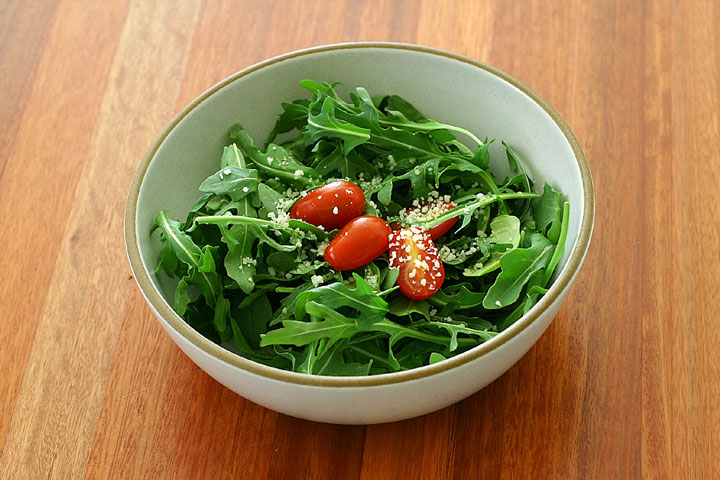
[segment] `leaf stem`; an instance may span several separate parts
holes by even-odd
[[[417,222],[416,225],[428,230],[446,221],[457,217],[461,215],[465,215],[470,213],[478,208],[486,206],[501,200],[520,199],[529,199],[538,197],[536,193],[519,192],[511,193],[484,195],[478,196],[476,200],[455,207],[432,219],[427,221]],[[387,221],[405,221],[405,218],[399,217],[392,217]]]
[[[235,215],[210,215],[208,216],[199,216],[194,220],[198,223],[203,224],[227,225],[230,224],[253,224],[259,227],[273,229],[281,230],[288,233],[296,233],[293,228],[268,220],[251,217]]]

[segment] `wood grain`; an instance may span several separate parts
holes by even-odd
[[[446,478],[720,478],[720,298],[715,291],[720,280],[720,190],[720,56],[720,6],[712,0],[475,2],[471,0],[255,1],[8,1],[0,2],[0,261],[0,478]],[[583,271],[553,324],[530,352],[510,371],[481,392],[439,412],[395,424],[353,427],[318,424],[283,416],[242,399],[207,376],[177,349],[155,320],[131,277],[122,242],[122,214],[130,180],[146,148],[167,121],[198,94],[237,70],[274,55],[314,45],[359,40],[400,41],[448,49],[495,65],[537,90],[565,117],[586,151],[595,180],[597,209],[595,234]]]
[[[5,372],[0,397],[3,419],[0,425],[0,447],[4,444],[42,310],[48,295],[49,286],[72,207],[76,186],[80,178],[107,80],[107,76],[124,15],[124,5],[118,2],[109,6],[85,7],[69,0],[59,4],[47,32],[22,32],[22,44],[31,44],[30,37],[46,35],[48,39],[39,59],[32,85],[25,89],[25,98],[15,104],[24,108],[18,125],[7,125],[7,129],[17,131],[7,149],[0,182],[0,242],[3,246],[0,292],[0,338],[4,353],[0,357],[0,371]],[[14,62],[21,65],[7,67],[8,72],[22,72],[22,60],[32,61],[32,57],[16,56]],[[17,8],[30,8],[33,3],[24,3]],[[90,43],[104,46],[90,48]],[[95,60],[86,63],[91,55]],[[18,261],[27,258],[24,264]]]

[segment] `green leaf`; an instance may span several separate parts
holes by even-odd
[[[260,345],[264,346],[280,344],[302,346],[323,338],[332,338],[336,339],[348,338],[358,331],[354,320],[340,314],[331,308],[313,301],[305,302],[304,308],[309,314],[319,317],[321,321],[306,321],[288,320],[284,322],[282,328],[268,332],[263,337]]]
[[[313,284],[308,280],[302,285],[293,288],[289,295],[284,298],[280,301],[280,305],[274,313],[270,325],[273,326],[285,320],[290,319],[294,315],[296,302],[299,295],[313,288]]]
[[[539,233],[531,236],[531,246],[527,248],[520,248],[510,251],[500,259],[501,272],[494,283],[490,288],[483,302],[484,309],[496,309],[504,307],[513,303],[518,299],[523,287],[535,272],[547,266],[552,256],[554,247],[548,239]]]
[[[329,308],[336,309],[342,307],[349,307],[355,310],[359,315],[354,320],[357,324],[359,331],[369,328],[371,324],[383,318],[388,311],[388,303],[377,295],[364,279],[354,272],[353,276],[357,286],[353,289],[339,282],[314,288],[303,293],[299,296],[295,305],[295,319],[302,319],[306,313],[306,303],[311,300],[321,303]]]
[[[489,145],[493,142],[486,139],[484,144],[477,147],[471,160],[472,163],[481,169],[486,170],[489,168],[489,163],[490,159],[489,152]]]
[[[509,245],[508,249],[504,251],[492,251],[488,260],[482,264],[469,267],[463,271],[463,276],[474,277],[479,277],[495,270],[500,267],[500,260],[505,254],[518,246],[521,238],[520,229],[520,221],[517,217],[510,215],[498,215],[491,222],[491,235],[487,238],[491,244],[500,245]]]
[[[259,348],[262,334],[266,332],[272,317],[273,311],[272,307],[267,295],[263,294],[258,296],[250,305],[245,308],[239,310],[237,314],[238,322],[240,328],[243,332],[243,336],[249,345],[254,349]]]
[[[348,345],[348,340],[344,339],[334,344],[325,350],[316,360],[313,367],[313,373],[318,375],[341,376],[362,376],[368,374],[373,363],[372,358],[365,363],[353,362],[346,362],[343,354]]]
[[[242,169],[246,168],[246,163],[241,151],[233,144],[224,148],[223,154],[221,158],[221,169],[228,167],[234,167]]]
[[[296,267],[299,260],[296,252],[287,252],[277,251],[279,252],[274,252],[267,256],[267,265],[282,272],[286,272],[291,270]]]
[[[381,286],[382,290],[388,290],[394,286],[399,276],[399,269],[395,268],[390,268],[387,273],[385,277]]]
[[[326,97],[323,102],[321,110],[319,114],[315,115],[311,113],[308,117],[308,124],[305,131],[306,142],[310,144],[314,143],[323,138],[335,138],[340,139],[343,143],[343,154],[347,155],[351,150],[359,145],[366,143],[370,137],[370,131],[366,129],[338,120],[335,116],[335,103],[332,98]]]
[[[471,283],[461,283],[443,288],[427,300],[430,304],[441,308],[450,305],[451,307],[446,314],[456,310],[464,310],[473,309],[481,305],[485,296],[485,292],[476,292],[472,291],[467,287],[471,287]]]
[[[382,184],[382,186],[378,192],[377,197],[381,204],[388,205],[392,200],[392,195],[393,181],[389,180]]]
[[[429,322],[429,325],[437,327],[445,330],[450,334],[449,351],[452,352],[456,350],[459,344],[458,335],[462,333],[471,337],[479,337],[483,342],[490,339],[497,335],[497,333],[474,329],[463,325],[441,322]]]
[[[259,170],[269,177],[278,179],[288,185],[299,188],[305,187],[320,177],[313,169],[298,162],[282,147],[272,144],[267,147],[267,151],[263,152],[255,146],[251,137],[240,125],[236,124],[231,128],[230,139],[237,144],[246,152],[249,158]]]
[[[401,317],[406,317],[413,313],[421,314],[426,320],[430,320],[430,312],[429,314],[430,306],[426,301],[421,301],[413,300],[403,295],[398,295],[389,302],[388,313]]]
[[[228,245],[228,252],[224,260],[225,269],[229,277],[236,281],[243,292],[248,293],[252,292],[255,286],[254,276],[256,273],[256,268],[253,250],[254,246],[258,239],[257,228],[246,224],[233,225],[231,229],[225,228],[220,228],[223,235],[223,241]],[[238,213],[246,217],[254,217],[257,215],[256,211],[252,206],[248,198],[244,198],[240,204]]]
[[[382,118],[379,120],[380,124],[412,131],[422,131],[449,130],[464,134],[474,141],[478,146],[484,143],[471,132],[465,129],[447,124],[443,124],[431,119],[421,122],[414,122],[405,117],[403,113],[398,111],[386,110],[387,118]]]
[[[415,122],[422,122],[427,120],[424,115],[409,102],[400,96],[396,95],[392,95],[388,97],[390,109],[402,113],[408,120]]]
[[[161,233],[161,238],[177,257],[182,262],[188,266],[188,274],[184,279],[186,283],[196,285],[210,306],[214,307],[216,300],[222,289],[219,275],[214,271],[208,271],[207,266],[209,249],[202,250],[196,245],[188,234],[182,231],[180,222],[170,219],[165,211],[161,211],[158,215],[152,230],[159,229]],[[205,266],[205,271],[200,270]]]
[[[346,154],[344,152],[341,144],[328,142],[324,140],[320,140],[315,147],[316,155],[316,163],[313,164],[313,168],[321,175],[327,178],[331,172],[338,172],[340,177],[353,179],[358,177],[361,173],[367,176],[372,177],[379,175],[378,171],[375,167],[356,152],[352,151]]]
[[[546,183],[542,195],[531,202],[531,206],[533,215],[537,229],[542,233],[547,233],[549,238],[553,243],[557,243],[562,220],[562,214],[563,204],[562,195]],[[553,230],[553,236],[548,231],[548,229]]]
[[[570,203],[564,202],[559,239],[556,247],[545,273],[542,285],[545,286],[550,280],[558,263],[564,254],[569,225],[569,219]]]
[[[430,355],[429,360],[429,364],[434,364],[447,359],[446,358],[441,354],[437,352],[432,352]]]
[[[217,301],[213,320],[214,325],[218,332],[223,333],[226,329],[229,316],[230,308],[230,301],[224,297],[220,296]]]
[[[199,189],[204,192],[209,192],[218,195],[227,195],[234,201],[240,200],[251,193],[257,191],[258,185],[260,181],[257,170],[253,169],[240,168],[235,166],[227,166],[209,177],[200,185]]]
[[[268,214],[271,212],[276,213],[284,199],[283,195],[274,189],[264,183],[260,183],[257,188],[258,196],[262,208],[259,213],[261,217],[265,219],[269,218]]]
[[[185,276],[179,282],[176,288],[174,295],[174,302],[173,307],[176,312],[181,316],[185,315],[188,305],[191,301],[191,299],[188,290],[188,285]]]
[[[271,144],[278,134],[286,133],[295,129],[300,130],[307,124],[308,108],[311,100],[305,99],[299,99],[289,103],[282,103],[283,113],[281,113],[276,122],[265,143],[266,145]]]

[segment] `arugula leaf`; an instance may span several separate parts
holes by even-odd
[[[306,143],[310,144],[314,143],[323,138],[336,138],[342,140],[343,144],[343,154],[347,155],[351,150],[359,145],[366,143],[370,137],[370,130],[360,127],[338,120],[335,116],[335,104],[332,98],[328,97],[324,99],[320,113],[316,115],[312,114],[308,114],[308,124],[304,131]]]
[[[446,130],[454,131],[466,135],[474,141],[479,147],[484,143],[471,132],[465,129],[447,124],[443,124],[430,119],[422,122],[417,122],[409,120],[401,111],[386,110],[387,117],[380,120],[380,124],[406,129],[412,131],[423,131]]]
[[[250,160],[254,163],[258,170],[263,172],[268,176],[276,178],[291,186],[303,188],[321,177],[313,169],[298,162],[283,148],[270,143],[265,153],[256,147],[252,139],[240,125],[236,124],[231,128],[230,139],[241,147],[247,154]]]
[[[232,144],[232,145],[224,147],[224,148],[220,163],[221,169],[229,167],[234,167],[242,169],[246,168],[246,162],[241,152],[236,145]]]
[[[520,221],[517,217],[510,215],[498,215],[491,222],[491,228],[492,232],[488,239],[491,244],[500,245],[509,245],[508,249],[504,251],[499,251],[495,250],[491,252],[490,257],[485,263],[465,268],[463,275],[470,277],[478,277],[484,275],[493,271],[500,267],[500,259],[509,251],[518,247],[521,238],[520,231]]]
[[[278,118],[265,143],[266,146],[273,142],[278,134],[286,133],[295,129],[300,130],[304,127],[307,122],[308,108],[310,104],[310,100],[306,99],[298,99],[290,103],[282,103],[283,112]]]
[[[562,218],[558,243],[544,275],[542,286],[547,285],[559,261],[563,255],[567,238],[569,223],[569,211],[570,207],[569,203],[565,202],[563,208]]]
[[[354,151],[349,152],[345,154],[342,146],[338,143],[325,141],[320,139],[313,150],[316,154],[316,160],[312,167],[320,174],[325,177],[334,172],[339,172],[340,176],[344,178],[357,178],[360,173],[372,177],[379,174],[378,170],[369,162]]]
[[[500,259],[501,272],[483,300],[483,307],[487,309],[496,309],[505,307],[515,302],[518,298],[523,287],[535,272],[547,266],[552,256],[555,247],[547,238],[540,234],[534,234],[531,238],[531,246],[527,248],[520,248],[510,251]]]
[[[342,283],[337,282],[333,284],[314,288],[299,295],[295,305],[295,319],[302,319],[307,312],[306,307],[307,302],[311,300],[319,302],[330,308],[349,307],[356,311],[358,315],[354,320],[357,325],[359,331],[366,330],[375,322],[383,318],[388,311],[388,303],[375,293],[365,280],[356,273],[352,273],[357,286],[353,290]]]
[[[559,236],[562,220],[562,216],[563,204],[562,195],[546,183],[542,195],[532,201],[532,210],[536,228],[542,233],[546,234],[553,243],[557,243]]]
[[[188,274],[182,278],[184,285],[194,284],[199,289],[211,307],[215,306],[217,296],[221,293],[222,286],[219,276],[216,271],[210,271],[206,268],[204,272],[200,267],[207,265],[209,248],[202,249],[194,243],[190,236],[181,230],[181,223],[170,219],[167,215],[167,211],[160,211],[151,232],[157,229],[161,230],[161,237],[177,259],[188,266]],[[187,306],[185,293],[176,291],[176,296],[181,302],[179,307]]]
[[[473,309],[481,305],[485,296],[485,292],[475,292],[470,290],[471,286],[468,282],[455,285],[449,286],[442,289],[429,299],[427,301],[434,306],[442,308],[442,307],[449,306],[448,312],[440,314],[443,315],[452,311]]]
[[[204,192],[214,193],[216,195],[227,195],[232,201],[238,201],[251,193],[256,191],[260,182],[257,170],[253,169],[240,168],[235,166],[227,166],[210,177],[209,177],[200,185],[199,189]]]
[[[373,363],[373,358],[366,363],[354,362],[346,362],[343,354],[348,344],[348,340],[343,340],[329,347],[315,362],[312,373],[320,375],[341,376],[361,376],[368,375]]]
[[[256,272],[256,261],[253,254],[253,248],[258,238],[258,233],[256,228],[246,224],[240,224],[227,228],[221,228],[223,240],[228,246],[228,252],[224,260],[225,269],[229,277],[233,279],[245,293],[251,293],[255,286],[255,282],[253,278]],[[238,213],[246,217],[253,217],[257,215],[256,211],[252,206],[249,199],[245,198],[241,203]]]
[[[413,300],[403,295],[397,296],[389,302],[388,313],[396,316],[403,317],[409,316],[410,314],[415,313],[422,315],[426,320],[430,320],[430,305],[425,301],[421,301]]]
[[[300,346],[306,345],[319,339],[332,337],[334,339],[348,338],[358,332],[355,321],[321,304],[311,301],[302,306],[310,315],[318,315],[321,320],[317,321],[309,321],[287,320],[282,323],[283,327],[269,332],[263,335],[260,345],[263,346],[285,344]]]
[[[239,310],[236,316],[239,320],[239,327],[243,332],[243,337],[251,347],[255,350],[259,348],[262,334],[266,332],[273,313],[272,306],[266,294],[260,295],[246,307]]]

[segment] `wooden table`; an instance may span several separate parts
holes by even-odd
[[[0,3],[0,446],[0,479],[59,478],[273,478],[720,478],[720,223],[716,218],[720,207],[720,8],[715,1],[411,1],[152,1],[5,0]],[[239,69],[278,54],[314,45],[361,40],[399,41],[439,47],[488,62],[528,84],[557,108],[577,135],[590,161],[596,187],[597,213],[594,238],[584,268],[554,323],[530,352],[504,376],[476,395],[432,415],[399,423],[365,427],[332,426],[290,418],[252,404],[213,381],[178,350],[153,317],[130,274],[123,241],[123,209],[132,174],[157,132],[185,105],[205,89]]]

